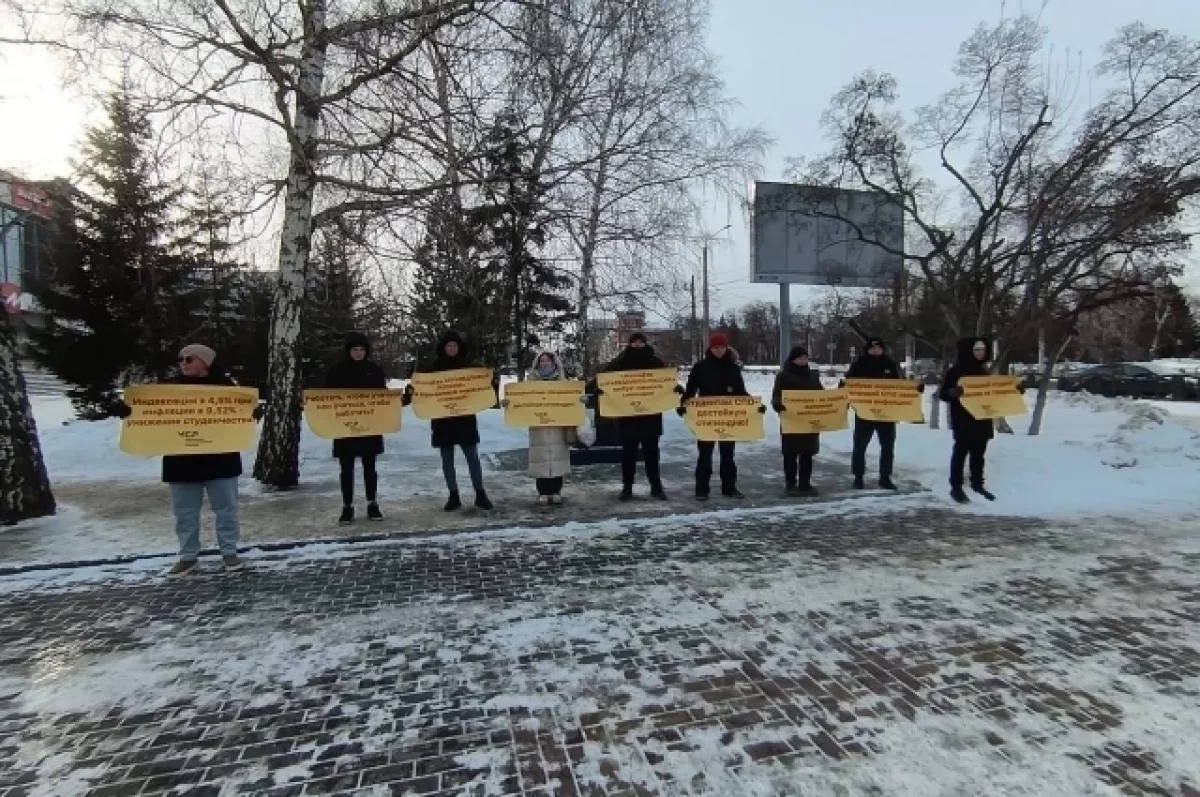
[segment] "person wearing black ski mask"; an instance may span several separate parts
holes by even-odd
[[[991,419],[975,419],[961,403],[963,389],[959,383],[961,377],[990,375],[986,364],[990,358],[991,346],[987,338],[975,337],[960,339],[957,344],[957,362],[946,372],[938,397],[949,404],[950,419],[954,441],[950,469],[951,497],[959,503],[968,503],[969,499],[964,490],[964,467],[969,461],[970,484],[973,491],[988,500],[995,500],[995,496],[984,487],[984,473],[986,449],[994,436],[994,425]]]
[[[647,478],[651,487],[651,497],[663,501],[667,500],[660,473],[660,438],[663,433],[663,423],[661,414],[616,418],[619,438],[622,446],[622,490],[620,496],[621,502],[633,499],[633,487],[636,476],[639,447],[643,458]],[[655,353],[644,334],[636,332],[630,335],[626,348],[602,370],[607,372],[657,369],[666,367],[664,363]]]

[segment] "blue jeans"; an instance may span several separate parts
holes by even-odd
[[[467,463],[473,488],[478,492],[484,491],[483,484],[482,471],[477,445],[463,445],[462,449]],[[444,477],[448,490],[453,493],[458,492],[458,487],[455,463],[455,446],[442,446],[440,450],[442,461],[442,468]]]
[[[184,561],[196,561],[201,550],[200,531],[200,517],[205,491],[208,495],[210,504],[215,517],[216,534],[221,555],[234,555],[238,552],[239,531],[238,508],[238,479],[234,477],[193,483],[170,483],[170,494],[180,548],[180,559]]]

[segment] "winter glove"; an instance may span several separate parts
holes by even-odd
[[[597,396],[601,396],[605,394],[605,392],[602,388],[597,387],[593,393]]]
[[[261,420],[265,414],[265,408],[261,403],[255,406],[252,412],[252,417],[256,422]]]
[[[681,385],[677,384],[674,387],[674,392],[679,395],[683,395],[685,393],[685,389]]]
[[[681,417],[685,415],[687,411],[686,407],[681,405],[676,410],[677,414]]]
[[[589,400],[588,396],[584,395],[579,395],[579,402],[585,406],[589,405]]]
[[[773,402],[772,407],[777,414],[782,414],[785,410],[785,405],[781,402]]]
[[[837,386],[839,389],[844,388],[846,387],[846,383],[845,379],[840,379]]]
[[[412,393],[406,390],[402,395],[402,406],[410,406],[412,402]]]
[[[112,417],[116,417],[121,419],[125,419],[131,416],[132,412],[132,408],[122,400],[118,400],[111,405],[109,409],[109,413]]]
[[[947,392],[952,398],[957,399],[962,397],[964,393],[964,389],[960,386],[954,386],[949,388]]]
[[[499,402],[499,407],[506,409],[510,406],[510,402],[508,399],[504,399]]]
[[[1027,388],[1023,383],[1018,383],[1017,388],[1020,395],[1025,395]]]
[[[765,414],[767,410],[766,406],[761,404],[760,404],[757,409],[760,415],[761,414]]]
[[[926,385],[922,382],[918,382],[917,391],[920,395],[924,393],[926,389]]]

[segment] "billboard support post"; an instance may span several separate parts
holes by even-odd
[[[790,283],[785,281],[779,283],[779,315],[780,337],[780,353],[779,357],[781,364],[786,364],[787,358],[791,348],[792,332],[790,300]]]

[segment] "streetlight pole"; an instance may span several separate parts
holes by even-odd
[[[708,242],[723,232],[731,228],[731,224],[726,224],[724,227],[714,233],[704,236],[702,245],[703,325],[701,343],[702,351],[707,348],[707,342],[711,333],[710,320],[710,299],[708,257]]]

